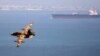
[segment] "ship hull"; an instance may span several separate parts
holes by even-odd
[[[72,15],[60,14],[52,14],[52,17],[55,18],[100,18],[100,15]]]

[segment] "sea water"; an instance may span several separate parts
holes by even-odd
[[[100,56],[100,18],[94,18],[90,19],[86,18],[70,18],[62,19],[64,18],[56,19],[52,17],[52,12],[50,11],[0,11],[0,55],[3,56]],[[25,39],[25,43],[24,43],[18,48],[16,47],[16,43],[14,42],[16,39],[17,38],[10,35],[12,32],[21,31],[22,28],[26,26],[29,22],[33,22],[33,31],[35,31],[36,35],[33,39]]]

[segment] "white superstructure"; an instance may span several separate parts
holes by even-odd
[[[97,15],[98,14],[96,10],[95,9],[91,9],[90,11],[89,9],[89,15]]]

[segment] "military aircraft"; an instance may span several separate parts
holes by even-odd
[[[14,32],[10,34],[13,36],[14,36],[18,37],[16,41],[15,40],[16,44],[16,47],[19,47],[20,45],[20,44],[24,43],[24,39],[27,38],[33,38],[31,37],[35,36],[35,32],[32,31],[32,23],[28,24],[25,28],[23,28],[21,32]]]

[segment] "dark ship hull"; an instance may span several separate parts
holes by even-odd
[[[86,14],[81,15],[77,15],[65,14],[52,14],[52,17],[55,18],[100,18],[100,15],[84,15]]]

